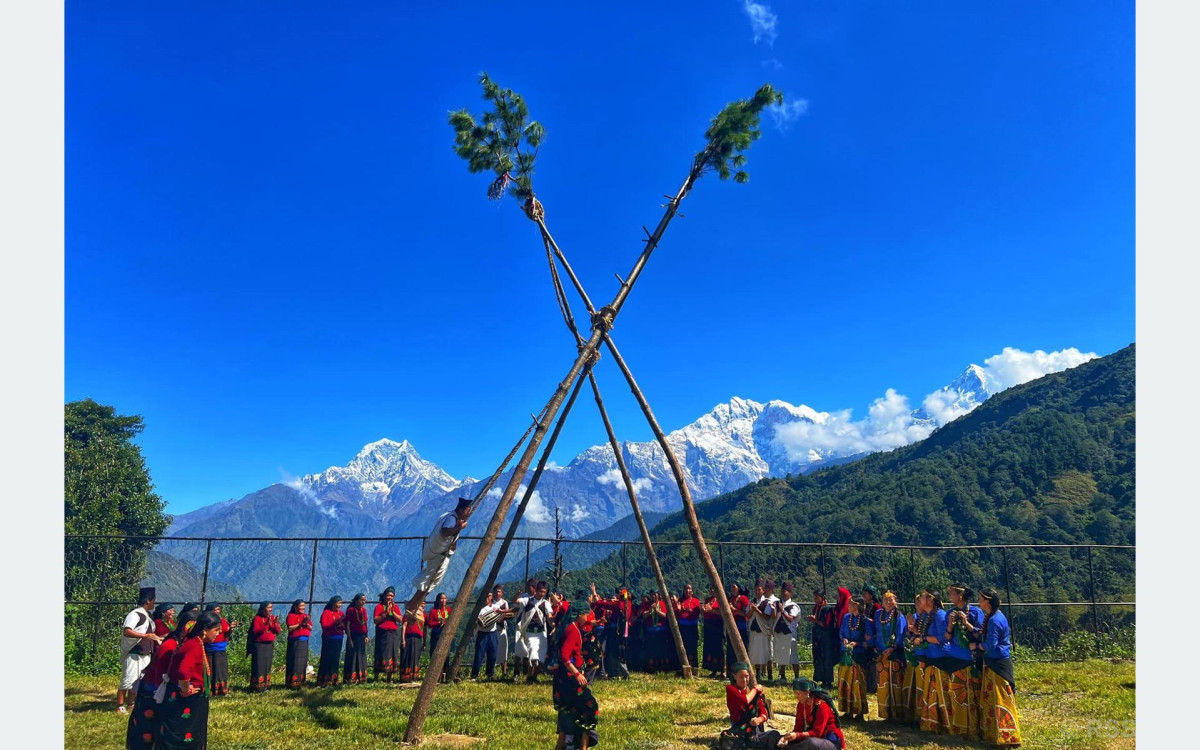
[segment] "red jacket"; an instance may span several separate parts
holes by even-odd
[[[292,639],[310,636],[312,629],[312,624],[311,619],[307,613],[289,613],[286,618],[286,623],[289,629],[296,625],[301,625],[294,630],[290,630],[287,638]]]
[[[274,616],[268,617],[255,616],[252,622],[250,633],[252,639],[257,642],[271,642],[275,641],[277,635],[282,629],[278,621]]]
[[[731,724],[736,725],[749,718],[755,718],[746,716],[750,709],[749,701],[745,698],[747,692],[730,683],[726,686],[727,700],[727,705],[730,715]],[[767,716],[767,710],[764,702],[759,701],[756,716]]]
[[[347,608],[345,620],[348,622],[349,632],[357,635],[365,635],[368,633],[369,621],[365,605],[361,607],[351,606]]]
[[[844,735],[836,722],[833,710],[824,700],[816,699],[807,707],[798,703],[796,710],[796,719],[792,732],[807,732],[810,736],[828,739],[827,735],[832,732],[840,739],[842,748],[846,747]]]
[[[401,616],[398,609],[393,604],[393,614],[376,625],[376,630],[398,630]],[[374,613],[375,618],[383,618],[386,608],[384,604],[380,603],[375,606]]]
[[[325,609],[321,616],[321,621],[322,635],[331,637],[336,636],[344,636],[345,632],[345,614],[339,609]]]
[[[442,627],[452,612],[452,608],[448,605],[441,610],[431,606],[426,616],[426,623],[431,628],[438,628]]]
[[[750,605],[749,598],[745,595],[739,595],[729,603],[733,611],[733,616],[736,622],[747,622],[746,608]]]
[[[225,642],[228,641],[231,630],[230,626],[227,620],[222,617],[221,620],[221,629],[213,643]]]
[[[202,690],[204,686],[205,675],[208,670],[208,666],[204,651],[204,645],[201,637],[194,635],[186,638],[183,643],[174,652],[168,672],[169,679],[172,685],[185,680],[189,682],[196,688]]]
[[[577,625],[573,622],[567,625],[565,635],[563,639],[560,651],[560,658],[563,665],[569,662],[578,669],[582,669],[583,664],[582,649],[582,635]]]
[[[694,596],[678,602],[678,604],[675,608],[675,614],[680,623],[697,624],[700,614],[700,600]]]
[[[719,600],[715,595],[705,600],[704,604],[710,607],[712,611],[701,613],[701,618],[706,621],[718,621],[722,619],[719,609]]]
[[[157,687],[169,669],[173,655],[178,646],[178,642],[173,638],[167,638],[159,645],[151,663],[143,675],[142,680],[146,683]]]

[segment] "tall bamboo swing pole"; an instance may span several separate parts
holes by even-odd
[[[592,316],[592,332],[566,376],[559,384],[543,411],[543,416],[520,458],[465,574],[451,614],[444,627],[443,633],[455,634],[463,620],[465,610],[486,558],[498,534],[499,529],[533,457],[545,436],[548,422],[555,418],[571,384],[595,354],[606,331],[610,328],[649,259],[676,213],[680,204],[700,176],[700,168],[695,165],[674,197],[669,200],[665,212],[611,303]],[[433,695],[450,650],[452,638],[442,637],[431,656],[427,673],[415,699],[405,734],[405,742],[420,741]],[[727,626],[733,628],[731,614]]]
[[[466,619],[467,629],[455,653],[449,673],[451,678],[456,678],[467,648],[470,625],[475,622],[484,605],[487,594],[495,584],[520,522],[547,464],[561,431],[583,385],[582,374],[576,381],[573,389],[548,440],[530,481],[514,515],[471,613],[470,617]],[[591,364],[585,367],[586,375],[591,376]]]

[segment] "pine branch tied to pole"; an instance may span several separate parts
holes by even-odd
[[[767,105],[780,103],[783,97],[766,84],[748,101],[735,102],[723,109],[707,132],[708,143],[695,159],[684,183],[665,207],[665,212],[611,303],[592,315],[592,331],[568,373],[555,390],[542,413],[542,419],[522,453],[466,573],[443,633],[456,634],[464,618],[464,609],[517,490],[545,434],[547,423],[555,418],[569,388],[595,354],[682,202],[701,175],[714,170],[723,179],[731,175],[730,165],[738,169],[746,162],[742,151],[758,137],[758,115]],[[492,185],[499,183],[501,196],[506,189],[526,201],[532,194],[533,159],[544,131],[533,123],[518,131],[511,121],[498,120],[493,112],[484,116],[482,124],[477,124],[465,110],[451,114],[450,118],[457,131],[455,152],[467,160],[471,172],[501,169]],[[419,741],[438,680],[450,649],[452,638],[443,637],[431,657],[427,672],[413,705],[405,735],[406,743]],[[484,75],[485,97],[496,98],[519,113],[525,106],[515,95],[501,91]],[[507,147],[518,147],[522,141],[534,147],[534,154],[514,160],[508,156]],[[710,573],[722,601],[727,630],[734,627],[719,578]],[[733,175],[736,182],[746,182],[747,176],[743,170]],[[746,659],[744,646],[735,641],[739,658]],[[690,495],[684,494],[684,503],[690,503]],[[517,175],[511,176],[515,164]]]

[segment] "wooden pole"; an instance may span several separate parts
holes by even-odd
[[[686,522],[699,558],[717,595],[724,626],[729,634],[737,660],[749,664],[750,660],[745,646],[737,636],[737,628],[723,583],[708,551],[682,467],[632,373],[609,336],[604,334],[604,342],[625,378],[660,446],[664,451],[680,492]],[[756,677],[752,665],[750,671],[750,685],[756,684]]]
[[[511,522],[469,618],[466,619],[467,628],[456,652],[449,673],[451,679],[456,678],[464,657],[470,634],[470,628],[483,608],[487,595],[495,583],[521,520],[547,464],[561,431],[582,387],[584,380],[582,376],[577,379],[574,387],[547,442],[544,450]],[[528,539],[526,565],[528,566]]]
[[[466,572],[452,611],[443,631],[456,632],[463,619],[464,611],[487,555],[495,541],[501,524],[538,447],[545,436],[547,423],[554,419],[567,394],[567,390],[596,352],[604,335],[612,326],[615,319],[682,201],[700,174],[698,168],[694,167],[674,198],[670,199],[665,212],[654,233],[647,239],[646,244],[612,303],[592,316],[592,333],[586,343],[580,348],[574,364],[545,406],[542,417],[514,470],[488,527],[479,544],[476,554]],[[412,743],[420,740],[433,695],[451,647],[451,638],[441,638],[431,656],[428,671],[414,701],[403,741]]]
[[[674,608],[671,604],[669,592],[645,521],[636,494],[633,482],[624,460],[613,428],[602,399],[594,374],[589,372],[588,377],[600,415],[604,424],[615,459],[625,485],[633,513],[638,525],[644,547],[665,607],[669,626],[682,670],[685,678],[696,676],[695,665],[690,664],[682,638]]]

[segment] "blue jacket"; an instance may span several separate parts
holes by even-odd
[[[1003,612],[998,610],[988,618],[983,640],[984,652],[985,657],[992,659],[1011,658],[1011,632],[1009,624]]]

